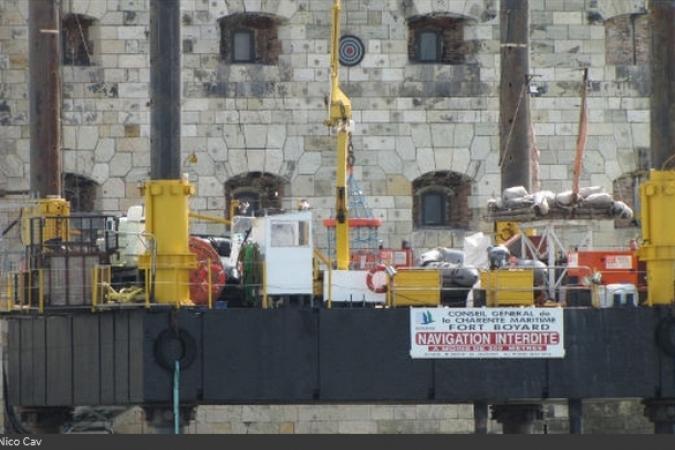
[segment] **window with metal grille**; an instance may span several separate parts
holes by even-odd
[[[88,66],[93,65],[92,54],[93,56],[94,45],[90,38],[90,30],[95,20],[79,14],[68,14],[63,18],[62,23],[61,35],[62,41],[62,56],[64,65],[77,66]]]

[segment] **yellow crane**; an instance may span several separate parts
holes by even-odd
[[[340,15],[341,7],[340,0],[334,0],[332,11],[330,82],[329,116],[326,125],[337,130],[336,178],[336,257],[338,270],[348,270],[350,261],[349,223],[347,174],[348,154],[348,145],[351,138],[351,125],[352,111],[351,102],[341,89],[339,83],[339,53],[340,29]]]

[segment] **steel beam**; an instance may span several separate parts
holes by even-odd
[[[527,0],[502,0],[500,9],[501,63],[500,90],[500,140],[501,186],[504,189],[515,186],[524,186],[529,192],[531,183],[530,172],[531,163],[529,130],[530,116],[527,80],[529,69],[529,40],[528,17],[529,5]]]
[[[179,179],[181,175],[180,129],[181,125],[181,71],[180,10],[180,0],[150,0],[150,58],[151,144],[151,176],[152,180],[169,179]]]
[[[60,126],[61,94],[60,60],[61,56],[59,3],[55,1],[29,1],[29,75],[30,131],[30,191],[38,197],[43,198],[49,195],[60,195],[61,187],[61,156],[60,152],[61,132]]]

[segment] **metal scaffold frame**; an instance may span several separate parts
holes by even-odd
[[[525,233],[521,233],[521,255],[527,255],[528,251],[536,259],[546,261],[547,267],[547,293],[550,299],[554,299],[556,290],[560,288],[567,273],[567,267],[557,273],[556,268],[557,255],[565,255],[570,249],[593,248],[593,234],[591,224],[585,221],[538,221],[520,223],[521,230],[532,229],[537,232],[536,236],[541,238],[537,244]],[[560,228],[569,229],[581,229],[582,238],[578,243],[571,245],[565,245],[558,232]]]

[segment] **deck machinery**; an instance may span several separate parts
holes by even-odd
[[[143,185],[148,250],[141,260],[145,301],[114,306],[96,304],[100,277],[106,277],[103,269],[116,244],[107,231],[105,216],[93,235],[75,224],[66,202],[58,198],[45,198],[22,221],[37,224],[39,235],[32,235],[28,224],[26,248],[35,248],[38,257],[7,283],[10,298],[30,299],[23,303],[8,303],[7,373],[7,404],[34,418],[35,426],[58,425],[76,405],[143,405],[149,420],[161,427],[171,417],[173,392],[179,392],[181,418],[184,424],[197,404],[376,402],[474,403],[478,432],[485,432],[487,404],[495,405],[493,416],[504,424],[504,432],[529,432],[544,399],[569,399],[571,431],[579,432],[580,400],[590,398],[642,398],[658,432],[675,432],[675,382],[675,319],[672,312],[675,266],[675,238],[669,231],[669,214],[675,207],[675,171],[655,171],[641,189],[643,238],[639,256],[647,262],[649,288],[647,308],[564,308],[565,357],[561,359],[411,359],[408,308],[236,308],[221,310],[192,306],[189,287],[190,272],[197,263],[189,248],[189,196],[194,192],[191,184],[180,176],[180,137],[179,0],[151,0],[151,144],[152,178]],[[345,169],[351,105],[337,83],[336,43],[338,39],[340,2],[336,0],[333,12],[330,125],[338,127],[337,236],[337,269],[348,269],[349,263]],[[45,302],[44,277],[60,257],[63,270],[70,269],[69,251],[79,246],[88,250],[76,273],[92,273],[81,293],[66,294],[79,308]],[[178,386],[173,385],[176,366],[181,370]],[[48,34],[33,39],[51,39]]]

